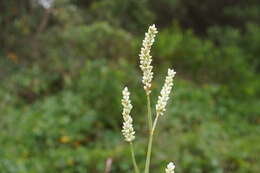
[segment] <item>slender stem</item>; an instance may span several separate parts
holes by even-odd
[[[132,142],[130,142],[130,146],[131,150],[132,159],[135,171],[135,173],[139,173],[139,169],[136,162],[135,157],[134,149],[133,146]]]
[[[146,160],[145,169],[144,173],[149,173],[150,162],[151,154],[152,145],[153,139],[153,135],[154,134],[150,133],[148,145],[147,153]]]
[[[152,132],[153,134],[156,127],[158,121],[159,115],[156,115],[155,121],[154,121],[152,129]]]
[[[152,118],[151,107],[150,98],[150,94],[147,94],[147,115],[149,130],[150,133],[152,129],[152,122],[153,124]]]
[[[150,133],[148,145],[146,160],[145,169],[144,173],[149,173],[150,163],[151,158],[152,144],[153,140],[153,136],[156,126],[159,116],[157,115],[154,122]]]

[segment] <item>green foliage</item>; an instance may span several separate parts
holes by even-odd
[[[87,19],[90,21],[96,20],[107,21],[114,26],[121,27],[127,30],[129,30],[133,32],[144,32],[142,31],[144,30],[140,28],[146,28],[153,20],[153,14],[149,8],[148,7],[149,1],[147,0],[130,1],[124,0],[116,0],[104,1],[100,0],[102,1],[98,1],[91,3],[87,11],[90,16],[92,16]]]
[[[131,163],[128,145],[123,144],[120,131],[122,119],[120,109],[120,103],[122,84],[127,80],[133,91],[133,104],[137,105],[134,110],[133,114],[136,126],[137,136],[139,143],[137,143],[137,159],[140,163],[145,154],[144,150],[146,141],[144,141],[145,130],[142,128],[146,117],[144,113],[145,95],[142,88],[138,87],[140,83],[139,75],[124,60],[117,66],[99,60],[97,61],[87,61],[78,75],[71,78],[72,82],[64,84],[63,89],[45,98],[39,98],[32,104],[21,103],[17,109],[12,109],[16,104],[15,100],[6,105],[6,99],[1,102],[1,113],[6,116],[1,117],[1,134],[0,146],[6,150],[1,150],[0,170],[7,172],[62,172],[103,172],[106,158],[113,158],[113,172],[131,172]],[[256,136],[260,135],[258,126],[254,121],[259,121],[257,105],[253,103],[243,108],[243,103],[232,100],[233,107],[228,107],[220,101],[223,97],[215,95],[217,89],[210,85],[202,88],[196,87],[189,82],[178,79],[175,83],[173,99],[164,118],[161,119],[159,130],[160,135],[155,135],[155,141],[159,147],[154,151],[153,168],[154,172],[162,170],[166,160],[173,160],[177,162],[177,172],[184,172],[242,172],[256,172],[260,170],[257,164],[257,158],[260,153]],[[17,95],[13,95],[6,90],[0,95],[6,98],[20,100]],[[255,108],[255,118],[253,122],[250,116],[253,112]],[[161,89],[155,81],[156,90]],[[152,97],[157,98],[156,94]]]
[[[258,0],[251,0],[247,1],[239,0],[229,0],[231,1],[221,0],[216,1],[214,0],[192,0],[194,1],[186,0],[160,0],[162,1],[151,0],[151,9],[154,14],[155,12],[156,23],[166,27],[169,27],[173,21],[179,22],[182,27],[187,28],[192,28],[196,33],[201,35],[205,35],[208,29],[215,26],[222,26],[220,27],[230,26],[235,27],[240,29],[244,29],[248,23],[254,23],[259,24],[259,17],[260,5]]]
[[[144,29],[154,22],[160,29],[153,52],[156,77],[153,85],[155,92],[151,97],[154,105],[161,87],[166,71],[165,67],[171,66],[177,70],[177,79],[174,86],[172,100],[165,117],[160,120],[159,135],[155,133],[155,149],[153,153],[152,172],[163,172],[168,159],[176,162],[176,172],[215,173],[227,172],[238,173],[260,172],[259,161],[260,150],[259,146],[260,84],[259,76],[260,68],[259,0],[228,2],[224,0],[215,1],[161,0],[163,1],[133,0],[129,1],[123,0],[56,0],[53,8],[49,11],[43,8],[34,1],[28,0],[0,1],[0,28],[0,81],[0,172],[11,173],[87,173],[104,172],[105,162],[109,157],[113,159],[111,172],[124,173],[131,172],[132,169],[128,146],[123,143],[120,131],[122,120],[120,106],[121,92],[123,83],[131,88],[133,106],[133,117],[138,140],[136,153],[139,164],[144,166],[145,148],[147,131],[143,128],[146,118],[144,107],[146,99],[143,91],[137,61]]]
[[[260,76],[256,74],[258,61],[255,58],[257,50],[255,45],[259,42],[258,37],[252,39],[252,35],[259,31],[255,27],[250,25],[246,36],[248,35],[249,39],[240,40],[242,37],[240,31],[233,29],[227,29],[225,34],[216,29],[212,29],[210,33],[216,40],[203,40],[194,35],[192,31],[188,30],[183,32],[179,28],[175,26],[163,31],[158,38],[158,44],[156,52],[156,57],[161,57],[161,61],[174,64],[177,63],[177,69],[186,76],[198,82],[203,83],[208,82],[213,83],[217,83],[221,85],[221,92],[226,95],[230,95],[230,90],[234,95],[241,96],[251,96],[259,94],[259,81],[255,80]],[[221,43],[218,47],[214,42],[214,41]]]

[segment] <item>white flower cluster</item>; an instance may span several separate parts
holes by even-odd
[[[153,67],[151,65],[152,60],[152,56],[150,54],[151,47],[154,41],[154,40],[156,33],[158,33],[157,29],[154,24],[151,26],[150,26],[147,33],[145,33],[145,38],[142,43],[142,46],[140,55],[140,67],[143,72],[143,76],[142,81],[144,85],[144,89],[145,89],[147,94],[150,94],[151,82],[153,77],[153,73],[152,71]]]
[[[133,121],[130,115],[130,114],[132,107],[133,107],[129,98],[130,94],[127,87],[126,86],[122,92],[123,96],[123,97],[121,101],[123,106],[123,113],[122,113],[124,121],[123,123],[123,127],[122,131],[123,135],[124,136],[126,141],[129,142],[133,141],[135,138],[134,133],[135,135],[135,132],[133,128],[133,124],[132,123]]]
[[[174,173],[175,166],[173,162],[170,162],[167,166],[167,168],[165,170],[166,173]]]
[[[45,8],[48,9],[52,7],[54,2],[54,0],[37,0],[37,2]]]
[[[165,112],[168,99],[169,99],[169,97],[173,84],[173,77],[175,76],[176,72],[172,69],[168,69],[168,75],[166,77],[164,85],[160,93],[161,94],[158,98],[158,101],[156,105],[156,110],[157,116],[161,115]]]

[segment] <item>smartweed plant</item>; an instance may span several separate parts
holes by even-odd
[[[140,58],[140,67],[143,73],[142,81],[147,99],[147,119],[149,131],[149,137],[147,151],[144,173],[149,173],[153,139],[154,133],[159,117],[163,115],[166,110],[166,107],[173,84],[173,79],[176,73],[173,69],[168,69],[168,73],[166,77],[165,82],[159,95],[157,103],[155,107],[156,113],[155,118],[153,118],[151,110],[151,105],[150,98],[151,90],[153,75],[153,66],[151,65],[152,61],[152,57],[150,54],[151,48],[154,42],[155,37],[158,32],[156,27],[153,25],[149,27],[142,44],[141,52],[139,56]],[[126,142],[128,142],[130,146],[132,159],[135,173],[140,173],[140,171],[137,163],[135,157],[133,142],[135,138],[135,131],[133,125],[133,120],[130,114],[133,107],[131,103],[130,97],[130,93],[127,87],[125,87],[122,92],[123,96],[122,101],[123,111],[122,113],[124,122],[123,123],[122,132]],[[175,164],[171,161],[167,166],[165,170],[166,173],[174,173]]]

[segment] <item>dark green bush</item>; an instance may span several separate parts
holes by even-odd
[[[215,40],[203,40],[194,35],[192,31],[181,31],[176,25],[170,28],[161,32],[158,39],[158,45],[156,51],[156,56],[161,58],[162,62],[174,64],[183,75],[194,81],[201,83],[206,83],[208,82],[217,84],[221,86],[221,92],[225,95],[248,96],[254,96],[259,94],[259,83],[257,79],[260,75],[256,73],[256,63],[252,61],[256,50],[249,53],[248,49],[253,48],[258,42],[257,37],[248,45],[242,48],[240,44],[246,45],[244,40],[237,40],[236,38],[241,38],[239,31],[235,30],[227,30],[231,32],[224,34],[215,34],[218,39],[219,46],[216,45]],[[248,35],[253,35],[250,29]]]
[[[164,172],[167,159],[176,162],[176,172],[197,173],[219,173],[223,172],[242,173],[260,172],[259,161],[260,150],[259,146],[260,84],[259,80],[260,62],[259,57],[260,53],[259,4],[258,0],[242,1],[211,1],[165,0],[159,1],[137,0],[126,1],[118,0],[56,0],[53,8],[49,11],[43,8],[34,1],[28,0],[0,1],[0,25],[1,29],[0,40],[0,172],[9,173],[87,173],[104,172],[105,162],[109,157],[113,159],[112,172],[122,173],[133,172],[128,148],[123,141],[120,131],[122,122],[120,101],[122,88],[126,85],[131,87],[134,124],[137,134],[136,152],[138,164],[144,165],[145,148],[147,131],[145,127],[145,95],[141,83],[141,78],[137,62],[141,44],[146,28],[154,22],[158,28],[159,33],[152,51],[155,76],[153,85],[152,104],[156,104],[157,97],[166,73],[166,67],[172,66],[177,72],[172,99],[156,133],[152,164],[152,172]]]
[[[3,99],[0,103],[1,111],[0,136],[0,146],[6,150],[1,150],[0,170],[8,173],[17,172],[43,172],[50,171],[54,173],[59,172],[100,172],[104,170],[105,161],[109,158],[113,158],[113,166],[112,171],[119,172],[131,172],[131,164],[128,147],[124,143],[120,132],[122,119],[120,105],[121,91],[125,83],[132,89],[134,110],[133,116],[137,134],[137,161],[143,165],[144,152],[146,137],[146,131],[144,127],[146,117],[144,113],[145,94],[141,86],[140,76],[133,67],[123,60],[116,66],[103,60],[96,61],[86,61],[77,76],[71,76],[64,84],[63,88],[47,97],[39,98],[32,104],[21,102],[18,107],[16,99],[20,100],[18,96],[6,89],[2,89],[0,94]],[[180,80],[178,76],[175,82],[173,95],[166,114],[161,120],[159,129],[156,133],[154,154],[152,164],[154,171],[163,171],[166,160],[174,160],[178,166],[176,171],[183,172],[246,172],[256,172],[260,169],[257,164],[257,157],[260,153],[256,136],[259,130],[257,124],[259,112],[256,102],[249,104],[234,100],[230,100],[228,105],[220,100],[226,98],[216,95],[218,88],[210,85],[200,88],[185,80]],[[155,76],[156,81],[154,85],[153,104],[155,103],[162,79],[159,78],[167,71],[162,69],[161,73]],[[21,73],[19,77],[23,78],[29,74]]]

